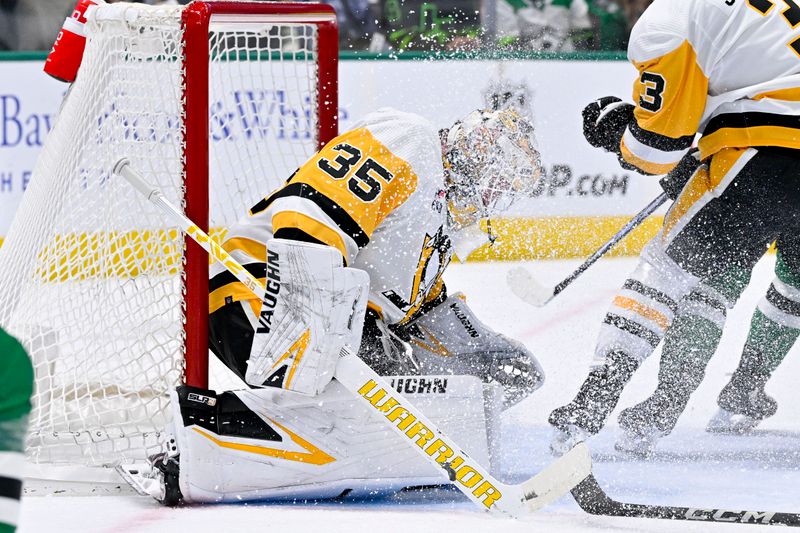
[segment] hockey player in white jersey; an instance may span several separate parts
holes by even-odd
[[[602,98],[584,109],[584,134],[591,144],[616,154],[623,166],[648,174],[664,174],[673,169],[689,149],[698,133],[701,165],[678,191],[659,235],[644,249],[639,266],[624,284],[602,324],[593,368],[572,402],[553,411],[548,419],[556,431],[551,448],[560,454],[578,441],[600,430],[617,403],[621,391],[643,360],[656,348],[674,319],[680,303],[703,281],[718,279],[734,268],[748,272],[775,238],[800,232],[800,7],[789,1],[786,9],[771,0],[655,0],[634,27],[627,55],[639,72],[633,87],[634,105],[613,97]],[[798,250],[791,248],[789,262],[796,265]]]
[[[441,277],[454,251],[461,259],[489,239],[476,224],[498,214],[521,197],[530,196],[542,171],[531,125],[513,111],[475,111],[449,129],[437,132],[428,121],[414,115],[385,108],[365,117],[355,128],[333,139],[289,178],[284,186],[253,206],[242,220],[228,232],[222,247],[266,285],[266,294],[258,299],[220,265],[212,266],[210,284],[210,343],[212,351],[252,389],[223,393],[180,386],[172,398],[175,437],[167,452],[154,460],[165,481],[165,490],[156,496],[165,501],[236,501],[265,498],[334,496],[351,491],[373,491],[441,481],[436,471],[408,452],[405,444],[387,435],[382,423],[331,378],[342,346],[359,348],[359,354],[382,375],[471,374],[483,382],[499,384],[505,406],[513,405],[540,386],[544,375],[535,358],[520,344],[497,333],[477,319],[461,295],[448,295]],[[425,389],[444,394],[446,381],[405,379],[395,386],[405,392]]]

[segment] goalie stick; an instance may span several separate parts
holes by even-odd
[[[623,503],[610,498],[602,489],[592,474],[570,491],[574,498],[583,511],[593,515],[691,521],[704,522],[737,523],[759,525],[778,525],[800,527],[800,514],[791,513],[720,509]]]
[[[391,386],[348,348],[343,347],[334,377],[372,410],[403,440],[433,466],[444,471],[452,483],[474,503],[482,509],[516,517],[537,510],[564,495],[591,472],[591,460],[587,445],[580,444],[536,475],[521,484],[505,484],[497,480],[482,466],[475,461],[404,397],[395,395]],[[265,293],[265,287],[220,246],[172,204],[163,197],[161,191],[148,184],[130,165],[124,157],[116,163],[112,172],[123,177],[196,242],[206,250],[212,258],[220,263],[260,299]]]
[[[663,204],[668,198],[667,193],[662,193],[652,201],[634,217],[608,241],[604,244],[579,266],[575,271],[562,281],[553,287],[545,287],[535,280],[528,270],[522,267],[516,267],[507,272],[507,284],[513,293],[526,303],[537,307],[541,307],[547,304],[580,276],[592,265],[637,227]]]

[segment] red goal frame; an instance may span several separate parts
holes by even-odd
[[[314,24],[317,28],[317,144],[319,149],[338,134],[338,26],[334,9],[325,4],[280,2],[194,1],[182,11],[184,54],[183,58],[184,128],[183,178],[185,189],[185,214],[204,231],[209,231],[209,29],[214,15],[231,15],[254,16],[275,15],[277,19],[303,24]],[[207,252],[190,239],[186,239],[184,291],[185,321],[185,381],[188,385],[208,388],[208,291],[209,261]]]

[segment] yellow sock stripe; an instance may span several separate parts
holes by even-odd
[[[666,330],[670,324],[670,320],[662,313],[631,298],[621,296],[617,296],[613,301],[613,305],[625,309],[632,311],[647,319],[657,323],[662,330]]]

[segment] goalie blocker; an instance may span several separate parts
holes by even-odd
[[[337,250],[328,246],[280,239],[272,239],[267,242],[266,275],[266,288],[255,323],[254,333],[244,376],[246,383],[252,386],[269,386],[313,396],[321,392],[333,377],[340,351],[345,345],[356,350],[360,344],[369,288],[369,277],[363,270],[342,267],[342,256]],[[232,357],[234,363],[238,367],[242,357]],[[252,310],[255,316],[255,308],[246,303]]]

